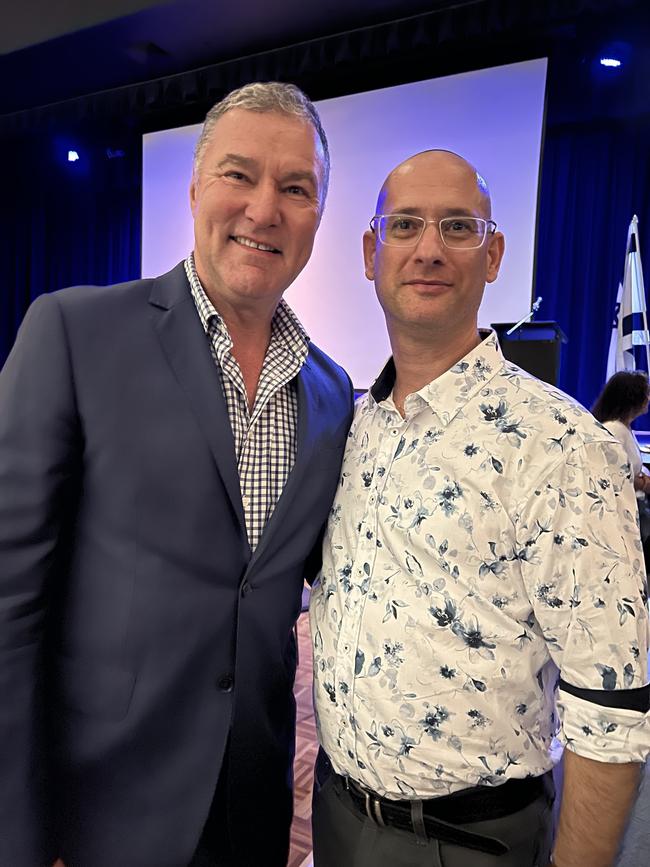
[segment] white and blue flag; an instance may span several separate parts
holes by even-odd
[[[650,336],[648,329],[645,292],[638,236],[638,220],[636,214],[632,219],[628,233],[623,282],[619,285],[607,365],[607,379],[617,371],[642,369],[650,370]]]

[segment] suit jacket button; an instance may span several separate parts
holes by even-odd
[[[232,675],[226,674],[219,679],[217,685],[218,689],[223,692],[227,693],[232,691],[234,681]]]
[[[245,579],[241,586],[240,590],[240,594],[242,598],[248,595],[252,590],[251,584]]]

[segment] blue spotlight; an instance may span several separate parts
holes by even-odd
[[[74,150],[68,150],[68,152],[67,156],[68,162],[75,162],[79,160],[80,158],[78,152]]]
[[[610,57],[602,57],[600,60],[600,65],[611,68],[617,68],[622,66],[620,59]]]

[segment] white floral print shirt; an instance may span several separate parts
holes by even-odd
[[[548,752],[554,734],[579,755],[606,762],[642,761],[650,751],[647,673],[648,629],[645,580],[635,497],[623,449],[594,418],[570,398],[504,360],[493,333],[459,363],[406,400],[403,419],[391,401],[394,367],[390,361],[370,392],[357,405],[324,544],[323,568],[313,592],[310,613],[314,654],[315,696],[320,740],[336,771],[389,798],[431,798],[474,785],[497,785],[508,778],[542,774],[553,765]]]

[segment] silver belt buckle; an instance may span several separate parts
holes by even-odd
[[[381,827],[386,827],[381,810],[381,802],[377,796],[372,796],[368,793],[366,793],[366,812],[371,819],[374,820],[377,825]],[[370,807],[372,807],[372,813],[375,815],[371,815]]]
[[[372,791],[367,789],[356,781],[347,777],[346,780],[348,788],[353,787],[365,798],[365,809],[367,817],[380,827],[387,827],[383,817],[381,807],[381,802],[378,796]]]

